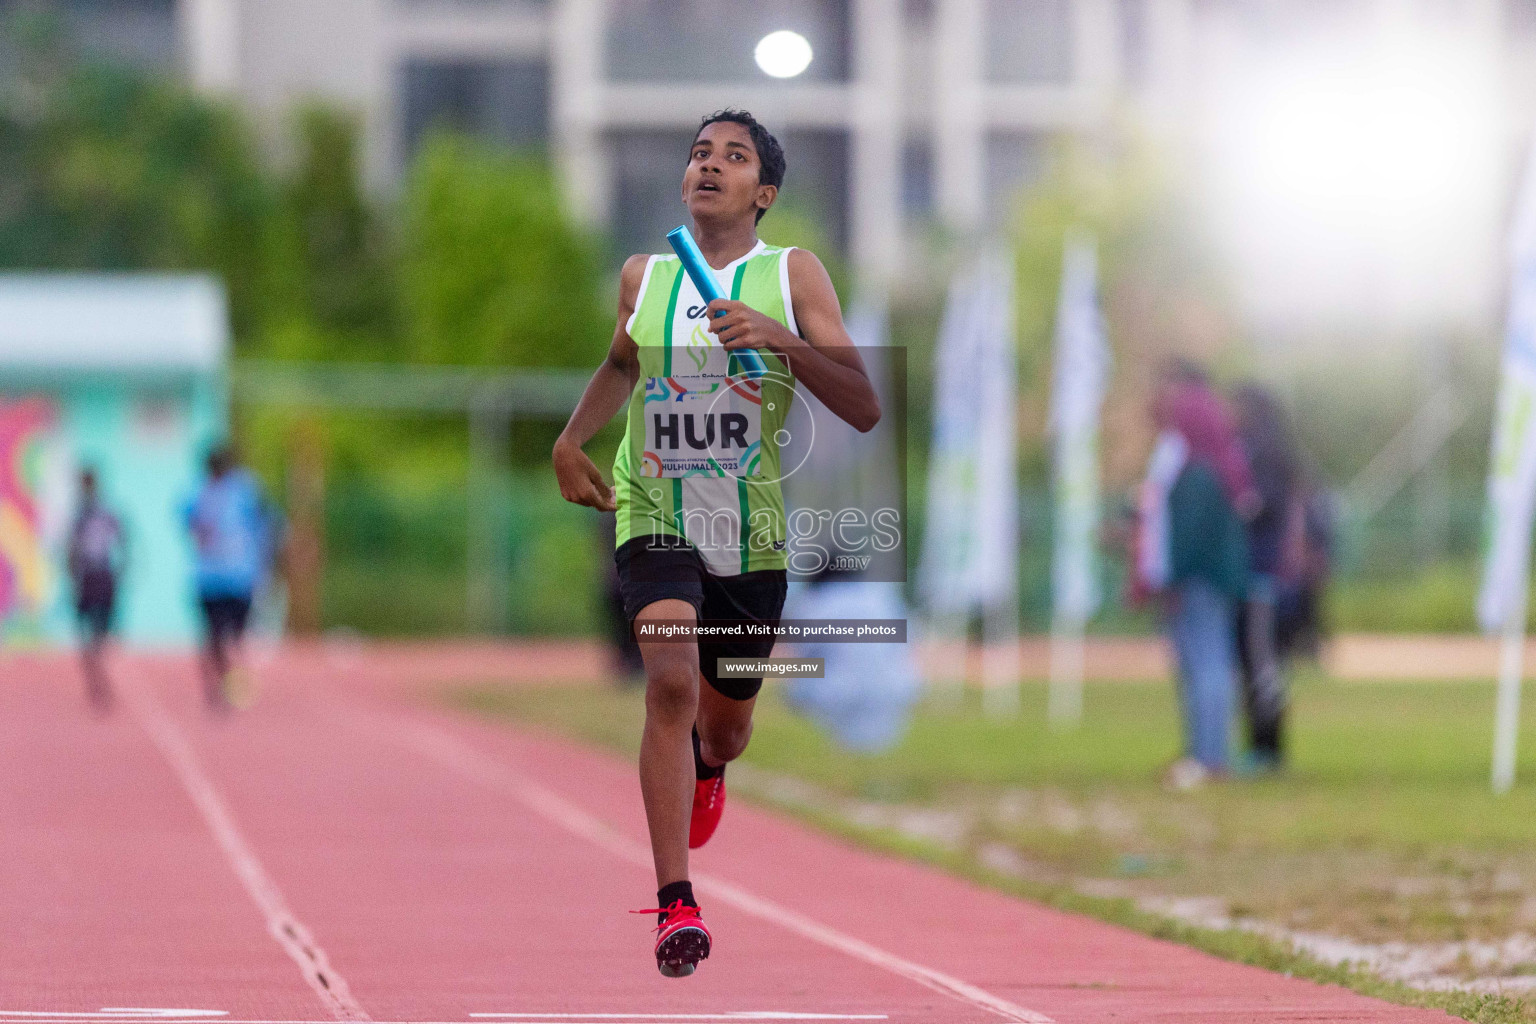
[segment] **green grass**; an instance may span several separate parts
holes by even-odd
[[[1217,897],[1231,914],[1373,942],[1495,938],[1536,927],[1529,894],[1536,894],[1536,709],[1529,700],[1522,724],[1522,785],[1506,797],[1493,797],[1488,784],[1493,698],[1492,684],[1340,684],[1314,676],[1300,680],[1294,693],[1292,767],[1284,776],[1215,785],[1192,794],[1166,794],[1156,779],[1179,745],[1175,701],[1164,685],[1111,684],[1088,687],[1082,730],[1059,735],[1044,728],[1044,688],[1026,685],[1022,714],[1005,722],[986,719],[972,700],[954,708],[924,707],[897,748],[870,758],[846,753],[770,695],[761,702],[741,788],[826,827],[1022,894],[1192,944],[1230,958],[1341,984],[1401,1002],[1442,1007],[1479,1022],[1536,1021],[1536,1010],[1509,999],[1421,991],[1317,962],[1249,932],[1193,928],[1138,909],[1139,897]],[[476,711],[539,725],[633,754],[643,713],[639,695],[607,689],[467,689],[458,699]],[[1029,870],[1004,874],[989,867],[984,851],[1010,850]],[[786,776],[808,785],[814,800],[778,795],[772,782]],[[903,814],[941,823],[938,833],[902,827]]]
[[[1428,566],[1414,566],[1390,578],[1342,578],[1329,588],[1328,599],[1330,624],[1339,633],[1360,632],[1451,633],[1475,632],[1478,628],[1475,616],[1477,594],[1482,575],[1480,561],[1444,561]]]

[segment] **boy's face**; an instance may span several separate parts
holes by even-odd
[[[776,186],[759,184],[761,166],[754,144],[746,127],[733,122],[716,122],[705,126],[694,141],[682,185],[682,198],[696,220],[727,221],[742,218],[755,219],[757,209],[768,209],[777,195]]]

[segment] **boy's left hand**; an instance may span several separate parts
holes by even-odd
[[[716,334],[723,348],[730,350],[746,348],[782,351],[786,342],[795,339],[782,324],[740,301],[720,299],[709,303],[706,318],[707,330]],[[724,316],[715,316],[720,309],[726,311]]]

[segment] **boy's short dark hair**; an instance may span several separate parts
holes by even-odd
[[[782,146],[767,128],[746,111],[727,108],[705,116],[700,123],[693,139],[696,143],[699,134],[710,124],[724,122],[736,123],[747,129],[754,145],[760,162],[759,183],[781,188],[787,168],[786,160]],[[767,211],[761,208],[755,217],[759,222]]]
[[[220,444],[211,449],[206,456],[206,467],[210,476],[219,477],[229,472],[236,466],[236,456],[232,446],[225,444]]]

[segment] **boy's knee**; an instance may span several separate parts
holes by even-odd
[[[648,716],[670,723],[692,722],[697,710],[697,669],[680,660],[668,660],[665,664],[647,667],[646,707]]]
[[[752,724],[750,719],[742,722],[712,723],[700,730],[700,739],[702,752],[710,760],[718,762],[728,762],[740,757],[748,745],[752,732]]]

